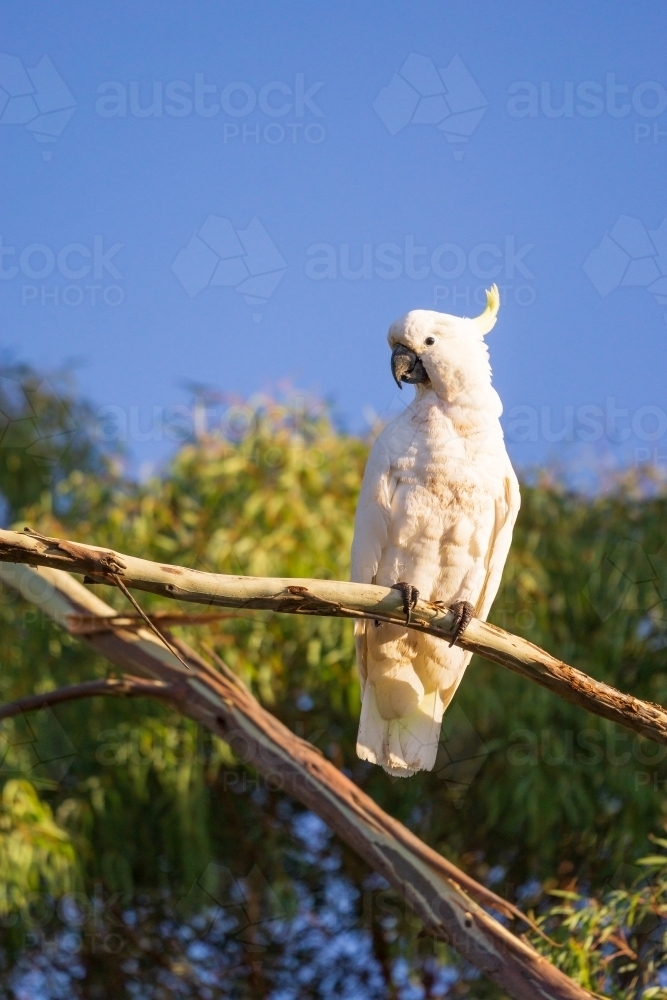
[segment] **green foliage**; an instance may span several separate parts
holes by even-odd
[[[587,988],[618,1000],[640,995],[647,1000],[666,1000],[667,984],[655,986],[657,974],[667,958],[667,855],[659,854],[638,859],[637,866],[642,866],[630,887],[610,889],[597,899],[575,891],[552,890],[551,895],[562,900],[541,916],[538,922],[559,947],[550,947],[535,935],[534,944],[556,965]],[[663,850],[667,848],[667,840],[653,838]]]
[[[547,919],[568,943],[560,958],[572,974],[600,985],[607,927],[628,925],[632,894],[609,896],[609,886],[646,851],[646,836],[665,827],[665,754],[662,749],[587,714],[502,668],[475,658],[447,717],[435,771],[402,781],[358,760],[354,750],[359,704],[351,625],[343,620],[242,613],[216,623],[197,622],[202,609],[182,604],[191,621],[181,634],[197,648],[212,647],[286,724],[319,747],[383,806],[428,842],[502,894],[543,910],[550,890],[578,892]],[[23,480],[0,462],[0,487],[18,524],[167,562],[225,573],[346,579],[353,519],[368,443],[336,430],[324,411],[262,400],[244,409],[248,419],[233,440],[211,435],[184,443],[163,473],[142,484],[127,480],[100,453],[91,434],[82,433],[76,448],[53,458],[48,485],[38,464]],[[2,778],[33,781],[75,851],[88,899],[97,891],[172,900],[184,898],[212,861],[243,877],[257,864],[270,883],[292,893],[295,875],[287,859],[292,819],[280,789],[266,787],[249,762],[165,707],[150,701],[100,699],[63,705],[43,718],[3,724]],[[634,475],[605,494],[588,500],[545,478],[523,486],[523,505],[493,620],[598,678],[648,700],[667,703],[667,549],[663,544],[667,499]],[[0,602],[1,694],[4,700],[107,673],[109,665],[8,592]],[[371,918],[375,953],[417,960],[418,936],[405,919]],[[361,886],[368,872],[345,850],[341,864],[352,885]],[[473,978],[458,984],[459,995],[499,997]],[[173,609],[173,603],[141,594],[145,609]],[[105,586],[103,599],[126,611],[123,595]],[[85,428],[89,410],[73,398],[67,402]],[[55,403],[47,411],[57,425]]]
[[[99,471],[103,465],[101,449],[93,434],[94,420],[91,408],[76,395],[70,380],[65,374],[57,374],[48,379],[42,377],[23,364],[0,366],[0,487],[5,507],[6,520],[12,520],[23,507],[38,500],[43,493],[53,493],[56,486],[71,469]]]
[[[50,807],[40,800],[33,786],[28,781],[10,780],[4,784],[0,801],[0,870],[2,877],[0,884],[0,917],[5,918],[10,914],[25,911],[40,893],[49,893],[58,897],[75,886],[76,862],[74,847],[68,834],[54,820]]]

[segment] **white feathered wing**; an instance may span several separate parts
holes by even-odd
[[[451,648],[442,640],[397,626],[385,624],[378,626],[368,620],[356,623],[355,632],[362,704],[357,747],[359,757],[380,765],[390,774],[407,777],[422,769],[430,771],[435,763],[443,714],[454,695],[471,656],[457,646]],[[352,579],[356,582],[389,585],[397,580],[377,579],[378,568],[387,547],[392,519],[392,504],[399,481],[386,442],[391,439],[391,426],[376,440],[368,460],[357,510],[352,558]],[[508,459],[506,473],[499,481],[494,506],[494,516],[485,550],[483,579],[477,593],[443,593],[437,586],[437,581],[420,579],[418,561],[412,564],[409,582],[418,585],[424,598],[452,603],[460,599],[470,600],[476,608],[476,617],[485,620],[499,587],[520,503],[518,483]],[[384,651],[379,671],[378,650]]]

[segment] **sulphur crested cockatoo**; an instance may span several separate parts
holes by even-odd
[[[483,337],[493,328],[500,303],[496,285],[488,291],[485,311],[474,320],[427,310],[413,310],[390,327],[391,366],[395,381],[415,384],[415,400],[377,437],[368,459],[356,515],[352,557],[352,581],[396,587],[403,592],[406,615],[418,597],[456,609],[458,636],[473,616],[485,620],[498,589],[520,503],[518,483],[506,451],[500,422],[501,402],[491,383],[491,370]],[[366,620],[356,623],[357,660],[363,699],[356,753],[362,758],[380,765],[392,775],[405,776],[434,768],[443,713],[455,694],[471,655],[457,646],[400,625]]]

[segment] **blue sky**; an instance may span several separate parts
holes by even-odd
[[[361,428],[369,408],[384,417],[406,402],[391,380],[385,332],[392,319],[414,307],[473,314],[485,285],[496,280],[504,302],[489,344],[511,452],[518,464],[551,458],[584,464],[606,454],[618,462],[667,461],[667,223],[667,63],[667,11],[661,4],[638,2],[484,3],[480,2],[266,3],[249,2],[23,3],[4,11],[0,88],[0,167],[3,197],[0,270],[3,349],[46,369],[75,361],[82,390],[127,430],[128,446],[138,461],[156,460],[171,446],[166,429],[196,382],[244,397],[285,383],[332,399],[351,427]]]

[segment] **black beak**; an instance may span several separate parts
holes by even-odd
[[[421,360],[414,352],[399,344],[394,349],[391,356],[391,367],[393,376],[399,388],[402,389],[402,381],[409,384],[422,383],[428,381],[428,376]]]

